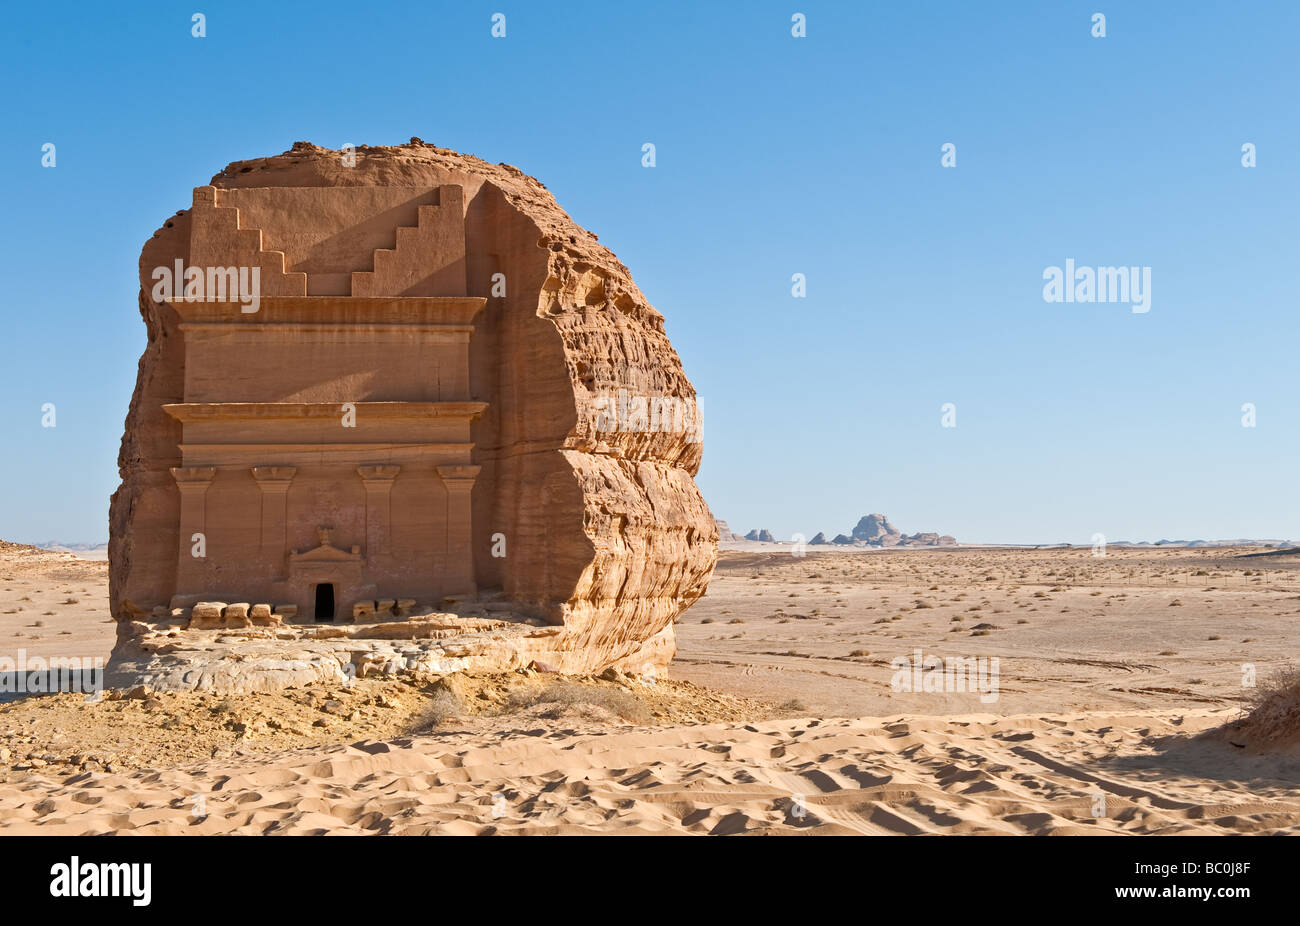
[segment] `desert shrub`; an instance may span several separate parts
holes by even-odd
[[[620,688],[579,684],[563,680],[557,680],[538,688],[517,689],[509,694],[508,707],[517,710],[538,707],[547,707],[542,716],[553,718],[560,716],[567,709],[593,705],[629,722],[642,723],[649,721],[651,715],[648,707],[630,692]]]
[[[459,696],[447,687],[436,686],[428,699],[416,713],[412,725],[415,732],[427,732],[439,726],[445,721],[461,715],[464,711],[464,707]]]
[[[1300,665],[1287,664],[1259,680],[1255,688],[1249,689],[1247,701],[1250,713],[1237,725],[1259,744],[1276,743],[1288,743],[1300,738]]]

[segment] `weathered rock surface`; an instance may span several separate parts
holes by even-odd
[[[451,202],[464,212],[463,294],[487,300],[473,320],[468,390],[487,410],[472,423],[473,465],[481,467],[472,494],[473,586],[505,600],[514,613],[552,625],[543,660],[567,672],[663,669],[674,654],[673,620],[703,594],[716,560],[719,529],[693,480],[702,459],[694,391],[664,331],[664,319],[646,300],[625,268],[594,236],[574,223],[538,181],[507,165],[492,164],[415,140],[399,147],[359,147],[349,167],[340,153],[302,142],[274,157],[235,162],[211,179],[216,203],[257,203],[264,295],[384,294],[384,284],[409,294],[443,295],[447,268],[378,264],[392,226],[415,226],[416,203],[430,191],[459,188]],[[162,407],[186,402],[185,334],[171,302],[154,300],[152,270],[190,260],[192,209],[170,217],[143,247],[139,305],[148,333],[118,464],[122,481],[111,502],[109,558],[112,612],[119,621],[118,663],[141,666],[139,614],[172,607],[180,551],[191,538],[179,536],[180,494],[171,468],[193,465],[181,462],[181,423]],[[252,593],[216,586],[206,591],[214,601],[194,606],[193,627],[275,623],[257,604],[225,605]],[[619,414],[611,425],[611,398],[623,393],[672,410],[647,421]],[[387,202],[410,191],[397,216],[340,213],[338,187],[359,203]],[[487,666],[498,652],[507,664],[538,646],[490,647],[484,640],[476,665]],[[372,375],[352,383],[350,389],[378,388],[393,373],[377,359]],[[249,357],[250,371],[274,379],[275,356]],[[301,621],[296,605],[276,605],[273,614]],[[493,555],[493,536],[504,538],[506,555]]]
[[[822,532],[818,532],[809,542],[810,545],[827,545],[831,542],[826,537],[826,535]]]

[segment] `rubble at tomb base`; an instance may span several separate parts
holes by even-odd
[[[244,605],[210,602],[121,623],[114,658],[106,670],[106,684],[120,689],[144,683],[155,690],[193,690],[226,693],[269,691],[321,681],[338,683],[373,676],[418,680],[460,672],[489,672],[536,667],[552,672],[567,671],[573,660],[565,652],[563,628],[535,618],[524,618],[505,609],[510,603],[497,594],[457,606],[456,611],[438,611],[406,601],[382,611],[358,607],[352,620],[336,623],[270,621],[261,626],[244,619]],[[613,668],[640,674],[659,671],[653,659],[614,663]]]
[[[119,455],[121,481],[110,510],[110,599],[119,634],[112,665],[186,686],[260,684],[279,675],[343,671],[358,655],[339,639],[396,645],[366,632],[417,636],[402,662],[505,668],[533,657],[573,674],[613,667],[665,669],[675,650],[672,622],[704,592],[717,557],[718,528],[694,481],[702,456],[692,387],[655,311],[616,257],[566,215],[542,184],[509,165],[492,164],[413,139],[409,145],[333,151],[300,141],[284,154],[235,163],[193,191],[192,206],[165,220],[141,253],[139,306],[148,334]],[[462,641],[420,636],[435,613],[471,619],[477,609],[502,625],[439,624]],[[646,422],[607,412],[619,403],[675,410]],[[250,680],[231,665],[275,666],[292,652],[313,654]],[[190,274],[209,286],[194,298]]]

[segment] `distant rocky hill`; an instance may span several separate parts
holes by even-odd
[[[883,545],[896,545],[903,536],[889,521],[886,515],[874,513],[863,516],[852,530],[851,535],[854,540],[870,544]]]
[[[43,548],[31,545],[0,540],[0,553],[5,554],[35,554],[43,552]]]
[[[719,538],[720,542],[743,540],[742,536],[731,531],[728,524],[725,520],[715,519],[716,526],[719,532]]]
[[[47,552],[64,553],[70,553],[80,559],[97,560],[107,560],[107,543],[60,542],[51,540],[33,545],[35,549],[39,549]]]
[[[873,513],[862,517],[849,534],[837,534],[833,540],[828,540],[825,533],[817,532],[807,545],[842,545],[880,547],[940,546],[956,545],[955,537],[934,532],[920,532],[910,535],[905,534],[893,526],[886,515]],[[716,519],[720,542],[741,541],[775,543],[780,542],[769,529],[753,529],[743,535],[733,532],[726,521]]]
[[[909,535],[896,528],[884,514],[873,513],[862,516],[849,534],[840,533],[828,540],[825,532],[818,532],[806,543],[810,546],[901,547],[928,547],[957,545],[956,539],[950,535],[942,535],[936,532],[919,532]],[[1260,547],[1283,551],[1300,549],[1300,543],[1288,540],[1268,540],[1239,538],[1215,540],[1174,540],[1142,541],[1108,540],[1107,546],[1139,548],[1184,547]],[[754,529],[743,535],[733,532],[726,521],[716,518],[720,542],[748,541],[780,543],[769,529]],[[62,549],[88,548],[92,545],[68,545]],[[47,544],[46,549],[60,549],[59,545]],[[1063,543],[1054,545],[1068,548],[1075,544]],[[1031,544],[1040,548],[1044,544]]]
[[[849,535],[839,534],[829,543],[839,545],[887,547],[906,546],[942,546],[955,545],[957,541],[950,535],[941,535],[936,532],[920,532],[910,535],[904,534],[892,525],[887,516],[879,513],[872,513],[862,517]],[[827,544],[824,533],[818,533],[809,544],[818,545]]]
[[[107,549],[107,542],[96,543],[64,542],[50,540],[32,545],[39,548],[56,552],[91,552]]]
[[[1236,539],[1202,540],[1174,540],[1162,539],[1154,542],[1146,541],[1107,541],[1107,546],[1116,546],[1140,548],[1145,547],[1193,547],[1270,547],[1282,549],[1292,549],[1300,545],[1291,540],[1238,538]]]

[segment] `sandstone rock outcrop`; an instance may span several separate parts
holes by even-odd
[[[956,543],[955,538],[950,535],[941,535],[936,532],[918,532],[911,535],[905,535],[898,541],[899,545],[908,546],[931,546],[952,545]]]
[[[902,534],[890,524],[888,518],[882,514],[874,513],[863,516],[851,532],[853,539],[871,544],[892,545],[898,542],[902,538]]]
[[[819,532],[809,541],[809,545],[828,545],[830,542],[823,532]]]
[[[893,526],[884,514],[873,513],[862,517],[849,535],[839,534],[830,543],[841,545],[848,545],[882,547],[907,546],[947,546],[956,544],[955,538],[950,535],[941,535],[936,532],[918,532],[911,535],[904,534]],[[825,543],[825,535],[820,533],[810,542],[814,544]]]
[[[742,536],[731,531],[727,522],[719,519],[715,521],[719,534],[720,541],[732,541],[745,539]]]
[[[349,156],[300,141],[284,154],[230,164],[146,242],[140,260],[140,309],[148,334],[119,456],[121,480],[110,512],[110,593],[122,660],[141,657],[139,615],[157,609],[190,608],[196,627],[275,623],[312,621],[314,610],[351,617],[358,602],[385,602],[398,619],[420,604],[462,614],[486,594],[501,608],[501,618],[550,624],[547,634],[499,634],[475,662],[474,624],[457,624],[459,658],[480,668],[537,658],[568,672],[663,669],[674,654],[673,620],[703,594],[716,560],[718,527],[694,482],[702,451],[695,394],[654,310],[617,258],[567,216],[540,182],[507,165],[494,165],[413,139],[407,146],[358,148]],[[215,264],[260,278],[260,306],[236,298],[187,304],[179,291],[159,299],[158,268],[205,268]],[[357,413],[356,431],[325,431],[348,405]],[[192,562],[192,527],[201,522],[206,545],[203,562]],[[328,606],[318,594],[328,579]]]

